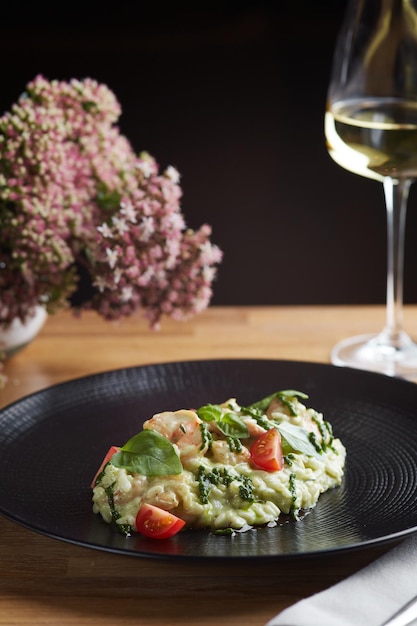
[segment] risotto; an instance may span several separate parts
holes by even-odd
[[[93,511],[125,535],[137,532],[156,538],[167,538],[185,527],[209,529],[217,533],[244,531],[260,525],[276,525],[283,514],[297,519],[301,512],[314,507],[322,493],[340,484],[343,476],[346,452],[344,445],[333,434],[331,425],[320,412],[306,406],[307,395],[296,390],[282,390],[248,406],[241,406],[234,397],[220,404],[207,404],[196,410],[183,409],[158,413],[144,423],[142,430],[121,447],[113,446],[108,452],[92,483],[93,493]]]

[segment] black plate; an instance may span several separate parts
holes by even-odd
[[[211,559],[291,558],[332,553],[396,540],[417,530],[417,385],[376,374],[327,365],[289,361],[224,359],[159,364],[123,369],[87,377],[51,387],[21,400],[0,411],[0,513],[18,523],[42,534],[82,546],[133,556]],[[116,533],[92,512],[90,482],[109,445],[120,445],[141,429],[143,421],[161,410],[200,406],[208,402],[220,402],[234,395],[243,404],[248,404],[278,389],[295,388],[309,395],[309,405],[322,412],[333,425],[335,435],[341,438],[348,450],[345,477],[341,486],[322,495],[317,506],[300,521],[286,523],[274,528],[263,528],[232,536],[217,536],[207,531],[185,531],[169,540],[155,541],[136,535],[126,538]]]

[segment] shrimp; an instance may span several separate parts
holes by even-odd
[[[232,451],[227,441],[219,439],[213,441],[211,447],[211,453],[214,461],[220,463],[230,465],[236,465],[242,462],[249,461],[250,457],[250,453],[248,449],[243,445],[240,451]]]
[[[155,430],[177,446],[182,461],[187,460],[197,456],[202,456],[207,452],[209,445],[209,441],[203,441],[202,429],[201,427],[202,421],[194,411],[182,409],[174,412],[168,411],[156,414],[150,419],[144,422],[143,428]]]
[[[268,407],[266,413],[267,418],[269,419],[273,419],[274,415],[273,416],[274,412],[286,413],[285,408],[285,407],[281,400],[281,399],[275,397],[271,402]]]
[[[248,429],[249,435],[251,437],[258,437],[264,433],[266,432],[266,430],[263,426],[259,425],[255,419],[249,416],[246,416],[242,418],[243,421],[246,425]]]
[[[300,409],[298,415],[290,421],[295,421],[298,425],[302,427],[308,431],[314,433],[318,439],[318,441],[322,441],[322,435],[318,426],[312,418],[310,410],[305,408],[303,405],[300,405]],[[267,417],[272,420],[274,416],[274,412],[286,413],[286,408],[280,399],[276,398],[272,400],[272,401],[267,410]]]
[[[259,425],[256,420],[252,417],[244,415],[246,416],[239,416],[241,420],[245,423],[248,429],[248,437],[257,437],[266,432],[266,429]],[[215,434],[222,435],[222,431],[216,422],[213,420],[207,424],[207,427],[210,432]]]

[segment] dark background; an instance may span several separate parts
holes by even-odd
[[[90,77],[107,84],[119,99],[123,112],[119,126],[137,151],[148,150],[163,167],[172,164],[180,170],[184,194],[182,208],[188,225],[195,228],[206,222],[213,226],[212,238],[225,252],[214,287],[213,304],[248,304],[383,303],[385,299],[386,250],[386,222],[381,184],[354,175],[337,166],[326,153],[323,131],[323,117],[334,44],[345,8],[346,0],[220,1],[183,3],[131,2],[122,1],[109,3],[74,2],[49,6],[36,2],[10,4],[0,10],[0,57],[1,61],[0,112],[7,110],[37,73],[57,80]],[[405,302],[417,302],[416,198],[412,190],[408,215],[405,278]]]

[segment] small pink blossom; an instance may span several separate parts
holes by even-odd
[[[51,81],[37,75],[16,103],[0,119],[0,300],[0,326],[6,327],[15,318],[25,319],[39,303],[44,305],[49,313],[71,306],[73,294],[77,291],[80,273],[89,280],[92,293],[73,311],[92,310],[109,320],[131,315],[140,308],[153,328],[158,328],[163,314],[182,320],[200,312],[209,304],[217,266],[223,257],[220,249],[210,242],[211,228],[206,224],[196,231],[187,229],[180,203],[182,195],[179,172],[171,165],[161,172],[158,163],[146,151],[136,155],[129,141],[120,132],[116,125],[122,108],[109,87],[92,80]]]

